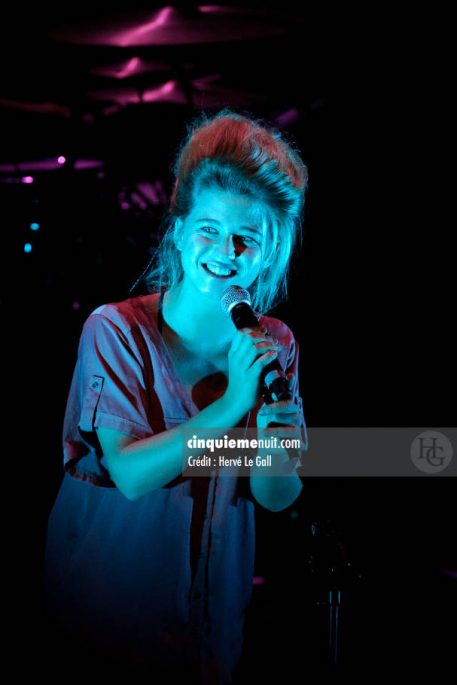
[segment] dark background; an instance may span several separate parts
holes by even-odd
[[[37,654],[41,644],[41,567],[47,518],[62,476],[60,434],[65,403],[82,323],[98,304],[123,299],[148,260],[170,189],[172,161],[188,122],[201,110],[211,111],[226,104],[249,112],[284,131],[300,148],[310,173],[302,247],[293,264],[289,300],[271,313],[289,323],[301,345],[300,385],[309,426],[410,426],[437,428],[455,425],[452,373],[452,260],[448,222],[441,211],[440,166],[433,153],[441,146],[440,70],[433,69],[446,45],[443,24],[427,16],[402,16],[399,11],[368,14],[318,7],[296,10],[290,2],[262,3],[264,23],[287,25],[285,33],[227,42],[216,32],[214,41],[185,45],[126,47],[73,45],[51,39],[50,32],[61,24],[104,26],[104,18],[126,9],[139,13],[161,7],[156,3],[110,3],[108,11],[83,2],[50,11],[46,6],[7,12],[2,28],[0,112],[0,202],[4,243],[5,395],[12,417],[6,427],[13,443],[6,455],[7,532],[5,543],[12,585],[6,585],[12,635],[22,654]],[[253,670],[292,682],[292,669],[304,679],[312,668],[325,672],[326,606],[317,604],[332,583],[343,590],[341,669],[367,676],[381,670],[445,673],[455,639],[456,583],[445,570],[456,569],[454,483],[450,477],[380,478],[308,478],[301,499],[289,510],[276,515],[258,509],[257,573],[266,583],[256,586],[246,628],[246,648],[239,674],[240,683]],[[189,99],[181,104],[167,102],[119,104],[119,99],[93,100],[88,93],[105,88],[120,89],[126,84],[94,75],[91,70],[133,57],[166,62],[165,71],[142,73],[127,82],[138,93],[175,78]],[[227,91],[195,91],[191,81],[213,74]],[[38,163],[64,154],[68,161],[61,169],[38,170]],[[31,162],[33,184],[22,184],[23,162]],[[80,169],[81,160],[96,160],[95,168]],[[145,188],[157,191],[155,197],[141,195]],[[31,232],[30,222],[39,221],[40,231]],[[32,242],[32,253],[24,254],[24,243]]]

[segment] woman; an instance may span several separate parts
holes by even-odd
[[[226,110],[193,126],[178,156],[168,224],[153,268],[145,278],[151,294],[97,308],[85,322],[66,412],[64,430],[64,479],[49,520],[46,556],[48,614],[66,640],[79,641],[86,655],[95,654],[101,663],[141,665],[149,675],[160,672],[164,678],[185,673],[187,682],[228,683],[241,652],[243,617],[250,595],[253,574],[255,502],[275,512],[290,506],[303,488],[296,472],[285,478],[266,477],[260,468],[252,468],[249,479],[212,476],[191,478],[182,476],[182,429],[257,427],[264,434],[270,421],[284,426],[275,433],[289,438],[305,427],[298,387],[298,346],[289,328],[277,319],[260,315],[258,327],[238,330],[219,304],[225,288],[235,284],[249,291],[254,309],[260,314],[285,297],[288,265],[300,228],[307,171],[298,154],[276,134],[248,118]],[[266,404],[261,396],[262,368],[277,357],[290,380],[293,400]]]

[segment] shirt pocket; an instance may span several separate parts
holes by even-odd
[[[84,432],[88,433],[93,432],[95,424],[95,420],[97,409],[100,399],[104,383],[104,377],[95,374],[89,377],[89,381],[84,391],[79,428]]]

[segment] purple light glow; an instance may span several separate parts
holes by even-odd
[[[119,63],[112,64],[91,68],[91,73],[95,75],[118,79],[118,80],[131,77],[131,76],[147,72],[156,72],[167,71],[171,68],[167,62],[163,60],[145,61],[138,57],[134,56]]]
[[[177,81],[168,81],[157,88],[151,88],[143,94],[143,102],[159,102],[163,101],[176,102],[185,102],[185,98]]]
[[[183,103],[185,102],[185,96],[176,80],[170,80],[160,86],[155,88],[151,88],[144,92],[142,98],[143,102],[170,101],[170,102]]]
[[[66,160],[66,158],[65,157],[61,155],[57,159],[58,164],[61,165],[65,164]]]
[[[103,167],[104,164],[102,160],[77,159],[73,166],[74,170],[94,169]]]
[[[25,176],[20,180],[25,184],[30,184],[34,182],[34,178],[31,176]]]
[[[137,73],[141,70],[142,62],[138,57],[132,57],[125,63],[120,67],[117,73],[113,73],[113,77],[120,79],[126,78],[132,75]]]
[[[296,108],[292,108],[276,116],[275,122],[278,127],[284,127],[289,126],[299,120],[299,113]]]
[[[117,45],[120,47],[126,47],[133,45],[143,44],[143,40],[148,44],[147,35],[156,30],[163,27],[174,17],[175,9],[169,6],[158,10],[155,16],[150,21],[146,21],[143,25],[129,30],[129,29],[120,32],[117,37]]]

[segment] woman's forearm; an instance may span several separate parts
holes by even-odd
[[[244,415],[241,410],[222,396],[189,420],[173,428],[141,440],[133,441],[123,448],[115,455],[111,455],[108,464],[111,477],[121,492],[129,499],[134,500],[169,483],[183,472],[183,430],[202,428],[220,428],[221,437],[226,429],[235,427],[240,421]],[[213,437],[219,437],[217,433]]]
[[[295,471],[289,475],[264,475],[265,469],[260,466],[252,466],[250,474],[250,485],[251,491],[256,501],[264,507],[273,512],[283,510],[292,504],[301,492],[303,486],[300,478]],[[277,453],[275,457],[279,465],[282,464],[286,465],[289,461],[289,455],[285,450],[284,453]]]

